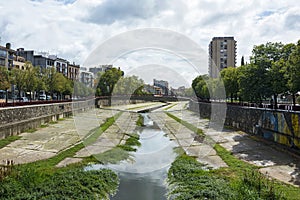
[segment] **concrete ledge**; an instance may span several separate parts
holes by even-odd
[[[92,100],[73,102],[59,103],[38,105],[13,107],[0,109],[0,139],[2,139],[13,135],[17,135],[26,130],[35,128],[40,127],[41,124],[47,123],[51,121],[55,121],[61,118],[67,117],[72,115],[72,113],[76,113],[83,112],[95,108],[94,100]]]

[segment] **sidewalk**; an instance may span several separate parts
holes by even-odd
[[[49,124],[49,126],[44,128],[38,128],[36,132],[30,133],[23,132],[25,133],[20,134],[21,138],[13,142],[0,150],[0,161],[5,160],[13,160],[15,164],[20,164],[32,162],[39,160],[47,159],[56,155],[61,151],[81,141],[82,138],[89,133],[89,131],[98,126],[104,122],[106,118],[112,116],[112,112],[104,110],[91,110],[91,111],[83,113],[77,115],[72,118],[67,118],[64,120],[53,124]],[[86,122],[88,118],[89,123]]]

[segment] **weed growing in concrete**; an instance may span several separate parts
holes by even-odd
[[[6,146],[14,141],[15,141],[21,138],[21,136],[15,135],[14,136],[10,136],[6,138],[0,140],[0,148],[2,148]]]
[[[139,113],[138,119],[136,123],[136,125],[141,127],[142,126],[144,125],[144,120],[142,115],[140,114]]]

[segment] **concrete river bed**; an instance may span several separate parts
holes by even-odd
[[[149,117],[147,113],[143,114],[144,122],[144,126],[137,131],[141,138],[139,139],[141,146],[137,148],[137,152],[132,152],[130,160],[122,161],[118,164],[114,164],[102,165],[98,164],[88,167],[88,169],[96,169],[107,168],[111,169],[117,173],[120,180],[120,184],[116,195],[115,195],[109,199],[114,200],[163,200],[167,199],[167,193],[166,182],[168,169],[177,156],[173,149],[178,145],[169,139],[165,133],[157,127]]]

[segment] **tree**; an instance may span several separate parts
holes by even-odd
[[[279,42],[271,43],[273,42],[267,42],[269,43],[259,45],[254,47],[252,51],[252,56],[250,57],[250,61],[256,65],[262,68],[268,69],[271,68],[272,62],[275,62],[281,59],[283,51],[282,50],[284,46],[281,42],[277,43]]]
[[[0,88],[1,90],[5,90],[6,92],[6,104],[8,101],[8,90],[11,86],[11,74],[6,67],[0,66]]]
[[[49,91],[49,87],[47,83],[48,79],[47,75],[49,74],[47,72],[48,70],[44,68],[42,70],[38,65],[36,68],[38,72],[37,73],[37,85],[36,90],[37,92],[44,91]]]
[[[287,85],[290,93],[292,94],[293,98],[293,103],[295,106],[296,102],[295,95],[299,90],[300,92],[300,40],[298,40],[298,42],[295,48],[290,55],[288,59],[287,66],[287,73],[288,81]]]
[[[21,97],[21,92],[25,90],[25,73],[24,71],[17,68],[13,68],[12,71],[12,82],[16,87],[18,91],[18,96]]]
[[[30,100],[32,100],[32,95],[33,91],[36,91],[38,83],[38,76],[39,68],[35,67],[30,63],[25,63],[25,78],[24,82],[26,90],[29,92],[30,92]]]
[[[244,60],[244,56],[242,56],[241,61],[241,66],[244,66],[245,65]]]
[[[270,81],[268,76],[267,75],[267,70],[264,68],[252,63],[250,63],[250,64],[242,66],[238,68],[238,81],[240,90],[239,91],[241,97],[245,100],[256,103],[261,104],[263,99],[264,99],[271,94],[270,87]]]
[[[275,80],[273,78],[281,74],[278,70],[278,65],[274,66],[276,68],[270,73],[269,71],[275,63],[279,61],[282,58],[284,45],[280,42],[271,43],[273,42],[267,42],[269,43],[259,45],[254,47],[252,51],[252,55],[250,59],[251,63],[252,64],[248,66],[252,68],[247,72],[251,72],[250,76],[256,76],[254,78],[257,82],[257,84],[251,91],[255,102],[262,102],[262,98],[271,97],[272,93],[276,98],[279,90],[278,85],[272,84]],[[277,99],[276,102],[277,105]]]
[[[101,93],[95,95],[102,96],[111,96],[113,90],[115,85],[118,81],[124,74],[120,69],[114,68],[112,68],[108,70],[100,77],[97,87],[101,90],[95,90],[101,92]]]
[[[269,73],[271,88],[274,98],[274,108],[277,109],[277,100],[278,94],[283,93],[286,91],[287,91],[287,79],[285,75],[286,71],[286,63],[283,58],[278,61],[274,62],[272,62],[272,66],[268,72]]]
[[[144,81],[136,76],[129,76],[127,77],[121,77],[117,83],[115,85],[113,92],[113,94],[122,95],[122,94],[133,95],[131,94],[137,95],[141,95],[145,93],[142,91],[144,86]]]
[[[230,67],[223,69],[221,72],[221,77],[223,80],[226,91],[226,95],[227,97],[230,96],[231,100],[232,103],[234,97],[237,98],[237,94],[239,90],[238,79],[238,73],[236,68],[232,67]]]
[[[70,80],[65,77],[65,81],[64,86],[63,95],[70,95],[70,98],[72,98],[74,84],[72,80]]]
[[[54,88],[55,83],[56,85],[55,81],[55,77],[58,72],[57,73],[54,67],[50,67],[52,68],[47,68],[42,70],[43,76],[42,74],[44,81],[45,85],[45,89],[48,93],[49,91],[52,97],[53,97],[53,93],[55,89]]]
[[[200,75],[193,80],[192,85],[193,90],[194,90],[197,97],[204,100],[209,100],[210,98],[209,90],[208,87],[208,83],[209,79],[208,75]]]
[[[55,73],[53,79],[54,80],[54,84],[52,86],[52,90],[57,93],[59,94],[60,98],[61,99],[62,99],[62,95],[65,89],[66,81],[67,81],[63,74],[56,72]]]

